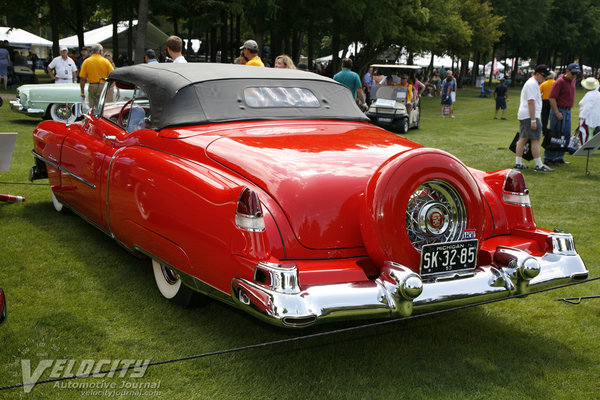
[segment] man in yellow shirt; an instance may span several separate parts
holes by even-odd
[[[95,44],[91,47],[92,55],[86,59],[81,65],[80,78],[81,96],[85,99],[85,93],[84,91],[86,79],[88,83],[88,102],[90,108],[96,108],[98,105],[98,101],[105,81],[110,73],[114,69],[110,61],[102,56],[103,52],[103,47],[99,44]]]
[[[546,130],[548,125],[549,115],[551,107],[549,98],[551,89],[555,81],[555,75],[551,71],[546,80],[539,85],[542,98],[542,106],[541,117],[542,129]]]
[[[245,59],[248,60],[245,65],[257,66],[264,67],[262,60],[258,56],[258,45],[256,41],[252,40],[247,40],[241,48],[239,49],[243,51]]]

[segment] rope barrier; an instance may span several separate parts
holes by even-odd
[[[388,325],[410,320],[462,310],[507,300],[519,298],[550,291],[599,280],[600,276],[582,281],[575,282],[553,287],[503,298],[493,299],[476,303],[439,310],[421,314],[413,315],[401,318],[382,321],[329,331],[311,334],[267,342],[260,343],[188,356],[136,365],[130,365],[123,367],[77,375],[47,379],[34,382],[26,382],[4,386],[0,386],[0,391],[5,390],[56,382],[60,381],[84,378],[97,375],[119,372],[134,369],[161,365],[178,362],[214,356],[238,352],[295,342],[370,328]]]

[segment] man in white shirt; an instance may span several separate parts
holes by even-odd
[[[525,145],[531,139],[531,151],[536,165],[534,170],[537,172],[551,172],[554,170],[542,163],[540,155],[540,142],[542,130],[540,117],[541,117],[542,100],[539,86],[546,78],[550,72],[546,65],[542,64],[536,67],[533,76],[527,80],[522,89],[520,98],[520,102],[517,116],[520,124],[519,133],[519,139],[516,145],[516,162],[513,168],[518,170],[522,170],[528,168],[523,162],[522,158]]]
[[[75,63],[68,55],[68,50],[66,46],[60,46],[60,56],[56,57],[49,63],[48,67],[48,71],[51,78],[56,83],[72,83],[76,82],[77,76],[77,67]]]
[[[182,39],[177,36],[170,36],[167,40],[166,44],[167,46],[167,51],[169,55],[173,60],[173,63],[188,63],[182,54],[183,44]]]

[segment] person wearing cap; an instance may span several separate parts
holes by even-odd
[[[54,58],[48,65],[47,69],[51,79],[56,83],[74,83],[77,78],[77,67],[75,63],[68,55],[68,48],[65,46],[60,46],[60,56]]]
[[[498,119],[498,113],[499,109],[502,109],[502,114],[501,119],[506,120],[505,114],[507,106],[506,105],[506,101],[508,98],[508,89],[505,84],[505,78],[500,78],[500,84],[495,87],[494,94],[494,98],[496,102],[496,107],[495,112],[494,119]]]
[[[342,61],[342,70],[333,76],[333,79],[347,87],[351,92],[354,99],[356,101],[360,100],[361,104],[366,105],[366,99],[362,87],[360,76],[355,72],[351,70],[353,64],[352,59],[348,58],[344,58]]]
[[[85,60],[82,64],[80,73],[79,74],[80,79],[81,97],[85,98],[85,94],[84,90],[86,81],[88,82],[88,103],[90,108],[95,108],[98,104],[99,97],[102,91],[103,86],[108,76],[114,69],[110,61],[103,56],[103,48],[101,44],[97,43],[92,46],[92,55]]]
[[[76,65],[79,72],[81,70],[81,66],[84,60],[88,58],[89,57],[89,53],[87,47],[84,46],[80,48],[80,58],[79,56],[76,60]]]
[[[551,172],[554,170],[543,164],[540,155],[540,142],[542,130],[540,117],[541,115],[542,102],[541,93],[539,89],[539,84],[543,82],[550,72],[546,65],[542,64],[536,67],[533,76],[528,79],[523,86],[520,97],[520,102],[517,115],[519,122],[519,138],[516,145],[516,161],[513,168],[519,170],[527,169],[528,168],[523,162],[523,154],[525,145],[529,139],[531,142],[531,151],[536,165],[534,170],[537,172]]]
[[[182,54],[183,44],[182,39],[174,35],[167,38],[166,44],[167,48],[167,52],[172,59],[173,59],[173,63],[187,63],[187,61]]]
[[[542,110],[541,114],[542,130],[544,132],[547,130],[550,111],[551,108],[549,98],[551,89],[555,81],[555,76],[554,72],[550,72],[546,80],[540,84],[540,90],[542,98]]]
[[[240,48],[246,61],[245,65],[264,67],[264,65],[262,61],[258,55],[258,45],[256,41],[252,40],[247,40]]]
[[[145,55],[145,62],[149,64],[158,63],[155,52],[153,49],[147,49]]]
[[[576,79],[580,71],[579,64],[572,63],[567,66],[567,70],[565,74],[556,80],[551,89],[549,99],[551,108],[550,113],[550,131],[559,130],[568,144],[571,136],[571,109],[574,103],[576,84]],[[544,157],[544,162],[549,165],[570,164],[563,160],[565,151],[545,150]]]
[[[599,92],[600,82],[595,77],[589,77],[581,81],[581,85],[588,91],[579,103],[579,119],[580,121],[579,128],[581,143],[583,144],[600,131],[600,90]]]

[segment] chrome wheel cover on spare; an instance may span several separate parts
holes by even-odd
[[[413,246],[420,251],[423,245],[461,240],[467,223],[467,217],[465,205],[460,195],[454,187],[447,182],[440,180],[429,180],[420,185],[409,198],[406,213],[406,227],[409,238]]]

